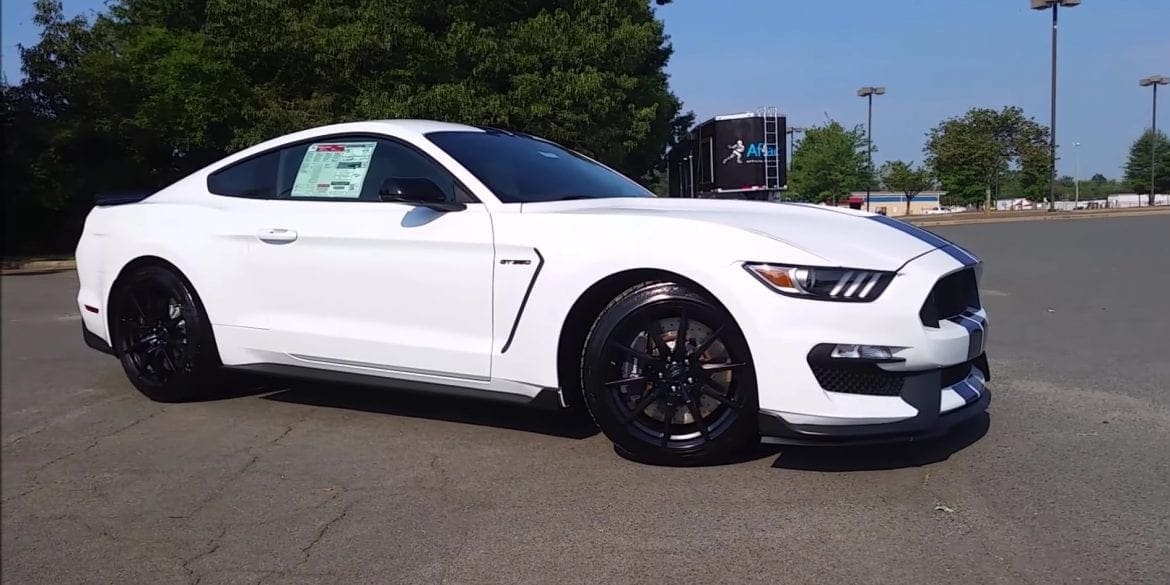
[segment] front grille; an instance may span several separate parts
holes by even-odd
[[[966,379],[971,373],[973,368],[978,367],[988,379],[986,357],[982,355],[972,360],[937,370],[898,372],[889,372],[880,368],[877,364],[851,364],[843,365],[827,363],[810,363],[811,368],[819,384],[824,390],[839,393],[881,396],[897,396],[901,394],[906,379],[936,372],[940,373],[940,388],[950,387]]]
[[[811,367],[819,384],[824,390],[842,393],[887,396],[896,396],[900,394],[904,383],[904,376],[887,372],[875,366],[833,366],[818,364]]]
[[[937,282],[924,303],[920,311],[920,317],[923,324],[930,327],[938,327],[941,320],[959,315],[969,309],[980,309],[980,302],[977,282],[974,269],[968,268],[943,277]]]

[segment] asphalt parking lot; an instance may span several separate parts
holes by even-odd
[[[573,418],[485,403],[335,386],[264,387],[219,400],[179,405],[152,404],[128,385],[115,361],[82,345],[73,273],[3,277],[2,398],[2,582],[14,584],[131,583],[897,583],[1170,583],[1170,215],[1159,216],[938,227],[933,230],[971,248],[987,261],[984,296],[991,318],[990,352],[994,395],[990,416],[939,442],[907,446],[827,449],[762,447],[743,462],[701,469],[655,468],[620,459],[607,440]]]

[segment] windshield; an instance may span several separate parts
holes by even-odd
[[[574,199],[628,197],[653,197],[653,194],[628,178],[568,150],[548,142],[524,136],[495,131],[484,132],[468,131],[446,131],[426,134],[428,138],[464,166],[497,195],[500,200],[507,203],[553,201]]]

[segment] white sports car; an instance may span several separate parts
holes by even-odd
[[[220,367],[308,379],[377,384],[388,389],[452,393],[555,408],[583,405],[621,452],[640,461],[692,465],[723,460],[761,438],[790,443],[885,441],[934,435],[987,409],[986,317],[978,293],[982,262],[963,249],[926,231],[880,215],[806,204],[658,198],[634,182],[589,158],[540,138],[499,129],[410,120],[349,123],[297,132],[236,153],[146,197],[100,198],[89,215],[76,252],[85,342],[118,357],[131,382],[152,400],[193,400],[212,392]]]

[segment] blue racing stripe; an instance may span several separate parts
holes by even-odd
[[[954,258],[967,267],[973,266],[979,263],[979,259],[965,250],[953,244],[950,244],[940,249]]]
[[[952,389],[964,399],[965,403],[969,404],[978,399],[979,393],[965,381],[964,381],[952,386]]]
[[[968,359],[973,359],[983,352],[984,341],[986,333],[986,320],[976,315],[964,313],[963,315],[953,317],[947,320],[963,327],[967,330],[969,338]]]
[[[873,220],[903,232],[936,247],[942,247],[952,245],[951,243],[926,230],[898,220],[882,215],[869,216]]]
[[[963,316],[958,316],[948,319],[948,320],[965,328],[970,333],[980,330],[980,325],[972,320],[963,318]]]
[[[869,218],[887,226],[898,230],[924,242],[941,249],[965,266],[973,266],[979,263],[979,259],[960,247],[928,231],[905,222],[881,215],[874,215]]]

